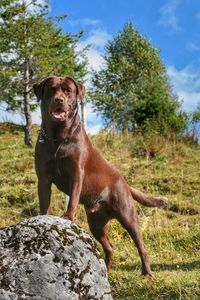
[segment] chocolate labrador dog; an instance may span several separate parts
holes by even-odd
[[[128,232],[133,240],[136,246],[140,256],[142,264],[142,274],[151,276],[151,272],[148,254],[141,236],[136,209],[134,206],[133,199],[144,205],[151,207],[161,207],[166,205],[165,198],[156,198],[148,196],[127,184],[122,175],[104,159],[95,147],[91,143],[83,127],[78,114],[78,106],[77,99],[84,102],[85,91],[85,87],[70,77],[48,77],[37,83],[33,87],[38,100],[41,100],[41,107],[42,121],[41,130],[37,141],[35,153],[35,161],[36,171],[38,178],[38,191],[41,214],[47,214],[50,208],[51,190],[52,182],[63,192],[69,196],[69,204],[63,216],[73,221],[76,215],[78,203],[84,204],[90,229],[94,236],[101,244],[104,250],[107,268],[110,269],[112,261],[113,247],[108,237],[109,221],[115,217]]]

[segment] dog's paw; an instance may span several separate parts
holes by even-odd
[[[74,222],[74,218],[71,214],[65,213],[60,217],[68,220],[69,220],[73,222]]]
[[[150,273],[142,272],[142,275],[141,273],[142,278],[152,281],[153,281],[153,276],[151,272]]]

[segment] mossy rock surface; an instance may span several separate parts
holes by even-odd
[[[112,299],[106,273],[106,268],[103,259],[101,258],[94,241],[85,231],[68,220],[57,217],[49,216],[39,216],[23,221],[16,225],[4,228],[0,230],[0,255],[1,271],[0,278],[1,282],[0,299],[4,300],[8,299],[45,300],[67,300],[96,299],[108,300]]]

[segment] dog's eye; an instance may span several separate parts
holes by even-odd
[[[57,87],[53,86],[51,88],[50,86],[50,91],[53,92],[55,92],[56,88]]]
[[[72,89],[68,88],[64,88],[63,91],[67,94],[71,93],[72,91]]]

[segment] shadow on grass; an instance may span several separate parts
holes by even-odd
[[[153,271],[157,271],[170,270],[168,271],[179,270],[185,271],[190,270],[195,270],[200,269],[200,260],[195,260],[197,261],[187,262],[179,262],[171,264],[152,264],[152,269]]]
[[[185,271],[192,270],[196,270],[200,269],[200,260],[195,260],[197,261],[187,262],[179,262],[171,264],[170,263],[162,264],[164,263],[156,264],[151,264],[151,268],[153,272],[154,271],[160,272],[168,270],[169,271],[175,271],[180,270]],[[133,264],[129,265],[125,265],[115,266],[114,267],[113,269],[117,270],[126,271],[130,271],[137,270],[141,268],[141,265],[137,264]]]

